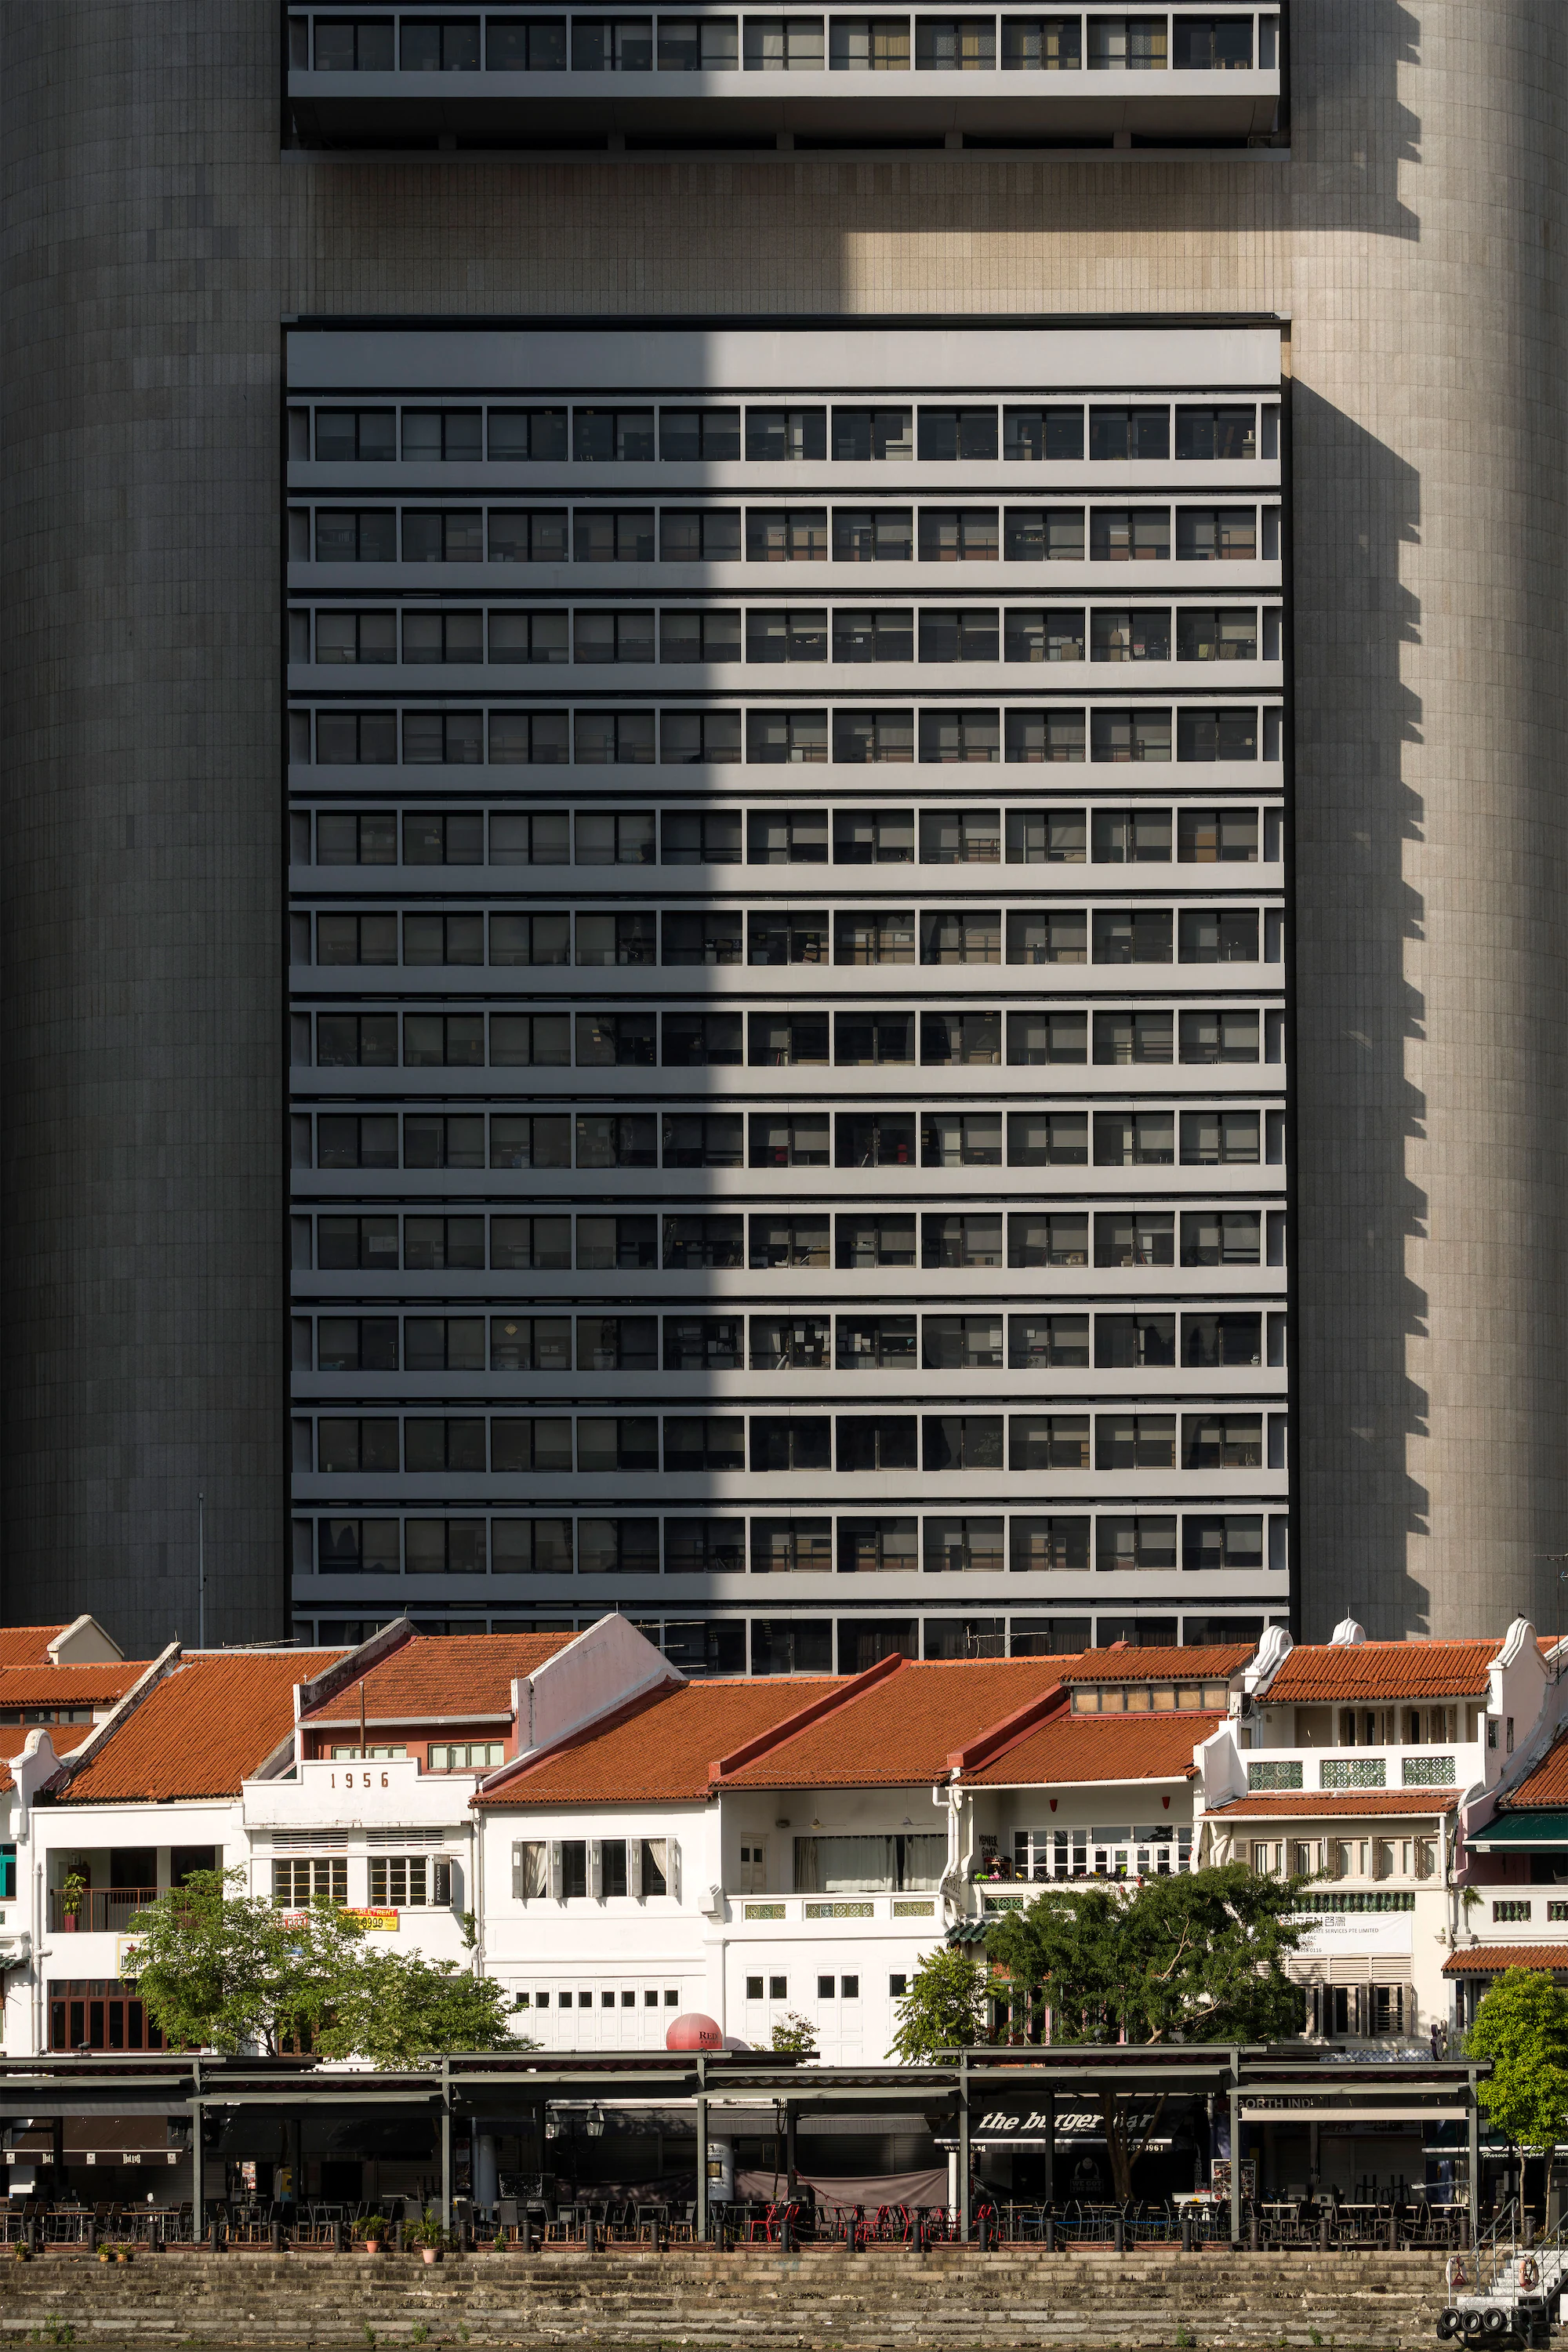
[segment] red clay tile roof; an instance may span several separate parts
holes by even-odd
[[[1215,1679],[1238,1672],[1257,1654],[1256,1643],[1237,1643],[1178,1648],[1174,1646],[1107,1647],[1088,1650],[1075,1659],[1061,1660],[1062,1678],[1067,1683],[1164,1681],[1188,1683],[1202,1679]]]
[[[1499,1799],[1500,1810],[1535,1805],[1568,1803],[1568,1735],[1560,1735],[1540,1764],[1510,1791]]]
[[[37,1626],[0,1628],[0,1666],[19,1665],[51,1665],[47,1644],[66,1630],[65,1623]]]
[[[605,1723],[578,1732],[534,1763],[525,1762],[483,1789],[474,1801],[478,1805],[528,1806],[702,1801],[710,1794],[710,1764],[838,1686],[835,1678],[710,1680],[663,1686],[623,1708]]]
[[[791,1736],[787,1732],[764,1753],[725,1776],[724,1786],[763,1788],[905,1785],[945,1778],[952,1753],[1061,1682],[1061,1660],[1053,1658],[909,1664],[847,1699],[847,1703]]]
[[[110,1703],[124,1695],[147,1670],[149,1661],[61,1665],[0,1665],[0,1708],[17,1707],[79,1706]]]
[[[1454,1976],[1474,1973],[1496,1974],[1510,1968],[1550,1970],[1568,1970],[1568,1943],[1557,1945],[1510,1945],[1483,1946],[1452,1955],[1444,1962],[1442,1974]]]
[[[59,1792],[59,1802],[145,1801],[237,1795],[243,1780],[269,1757],[292,1729],[295,1685],[326,1669],[342,1651],[202,1653],[183,1660],[152,1689],[126,1720],[109,1733],[97,1751]]]
[[[1497,1640],[1370,1643],[1353,1646],[1330,1643],[1297,1646],[1287,1655],[1262,1700],[1265,1705],[1329,1701],[1378,1701],[1484,1696],[1488,1687],[1488,1669],[1501,1646]]]
[[[962,1775],[964,1784],[996,1786],[1110,1782],[1191,1777],[1194,1744],[1209,1737],[1221,1718],[1215,1712],[1105,1717],[1062,1715],[1031,1730],[993,1761]]]
[[[1253,1794],[1210,1811],[1209,1818],[1224,1822],[1235,1820],[1305,1817],[1341,1818],[1397,1814],[1436,1815],[1455,1810],[1461,1793],[1456,1789],[1400,1790],[1380,1791],[1271,1792]]]
[[[312,1726],[359,1725],[361,1679],[364,1684],[366,1724],[436,1719],[510,1717],[511,1681],[529,1675],[577,1637],[571,1631],[555,1633],[474,1634],[459,1639],[415,1635],[362,1677],[355,1677],[303,1719]]]

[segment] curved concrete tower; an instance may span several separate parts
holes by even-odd
[[[287,1625],[279,516],[281,321],[298,312],[393,316],[1282,313],[1290,322],[1295,739],[1297,1580],[1302,1630],[1320,1637],[1349,1610],[1374,1634],[1497,1633],[1517,1610],[1552,1626],[1567,1523],[1563,1153],[1568,1097],[1568,807],[1563,790],[1564,14],[1552,0],[1295,0],[1289,13],[1290,147],[1201,154],[944,152],[323,152],[282,144],[278,12],[268,0],[142,0],[118,10],[64,0],[11,15],[4,92],[6,451],[0,1368],[5,1616],[16,1622],[93,1609],[130,1651],[196,1632],[196,1492],[205,1490],[209,1640],[279,1633]]]

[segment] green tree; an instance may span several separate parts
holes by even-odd
[[[492,1979],[476,1977],[451,1959],[432,1960],[416,1952],[379,1951],[361,1946],[351,1967],[342,1972],[329,2009],[314,2036],[315,2045],[327,2057],[362,2056],[381,2066],[406,2068],[430,2057],[452,2053],[538,2048],[537,2042],[514,2034],[503,1989]]]
[[[229,2054],[257,2049],[274,2054],[284,2039],[315,2038],[353,1974],[363,1933],[358,1922],[323,1904],[289,1921],[266,1900],[246,1895],[243,1870],[194,1872],[184,1886],[159,1898],[137,1921],[134,1950],[127,1964],[152,2020],[174,2046],[209,2047]]]
[[[1097,1882],[1043,1892],[1024,1913],[1008,1915],[989,1928],[986,1951],[1007,1977],[1016,2018],[1037,2030],[1048,2006],[1053,2041],[1068,2042],[1153,2042],[1170,2035],[1184,2040],[1259,2042],[1289,2037],[1301,2030],[1301,1996],[1282,1965],[1300,1939],[1300,1878],[1276,1880],[1237,1864],[1205,1871],[1155,1877],[1130,1889]],[[1136,2095],[1108,2094],[1101,2101],[1102,2120],[1117,2198],[1129,2200],[1134,2166],[1158,2127],[1165,2101],[1139,2102]]]
[[[1492,2060],[1492,2073],[1477,2086],[1481,2107],[1515,2146],[1538,2150],[1552,2148],[1563,2136],[1568,2120],[1568,1993],[1545,1971],[1512,1967],[1494,1980],[1483,1998],[1466,2042],[1467,2055]]]
[[[817,2028],[799,2013],[792,2011],[773,2024],[771,2033],[771,2046],[773,2052],[782,2054],[795,2054],[805,2058],[815,2057],[818,2044]]]
[[[972,2046],[986,2037],[987,1969],[970,1948],[942,1946],[927,1953],[917,1965],[906,1992],[897,2005],[898,2027],[889,2054],[910,2063],[930,2063],[943,2052]]]

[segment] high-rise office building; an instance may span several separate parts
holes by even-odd
[[[1553,277],[1563,171],[1554,128],[1568,35],[1545,0],[856,16],[715,6],[642,17],[505,5],[148,5],[19,12],[7,28],[5,985],[0,1402],[6,1615],[93,1606],[132,1644],[195,1628],[197,1494],[205,1494],[210,1635],[367,1622],[402,1605],[449,1623],[588,1614],[617,1599],[692,1664],[853,1663],[889,1642],[933,1654],[1298,1613],[1311,1633],[1351,1608],[1376,1633],[1489,1631],[1521,1607],[1550,1622],[1563,1517],[1559,994],[1562,441]]]
[[[453,1624],[623,1606],[694,1670],[849,1670],[886,1655],[997,1655],[1114,1638],[1212,1640],[1289,1612],[1279,328],[1153,330],[342,331],[301,323],[287,338],[296,1612],[313,1636],[405,1606]]]

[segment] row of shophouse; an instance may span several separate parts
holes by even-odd
[[[765,2047],[784,2017],[806,2019],[826,2063],[882,2062],[913,1969],[934,1945],[983,1942],[986,1923],[1047,1888],[1089,1876],[1130,1880],[1231,1859],[1311,1877],[1297,1956],[1310,2034],[1367,2056],[1442,2049],[1498,1970],[1518,1960],[1568,1972],[1568,1738],[1558,1649],[1519,1620],[1497,1641],[1372,1643],[1348,1621],[1325,1645],[1294,1645],[1280,1628],[1254,1643],[922,1664],[892,1656],[857,1676],[688,1679],[619,1615],[581,1632],[430,1637],[400,1621],[353,1650],[168,1651],[129,1663],[91,1621],[0,1635],[0,1940],[5,2054],[157,2047],[134,1985],[137,1915],[195,1868],[223,1866],[285,1911],[324,1898],[361,1913],[367,1931],[493,1977],[509,1991],[520,2030],[548,2052],[659,2049],[675,2017],[701,2011],[735,2044]]]

